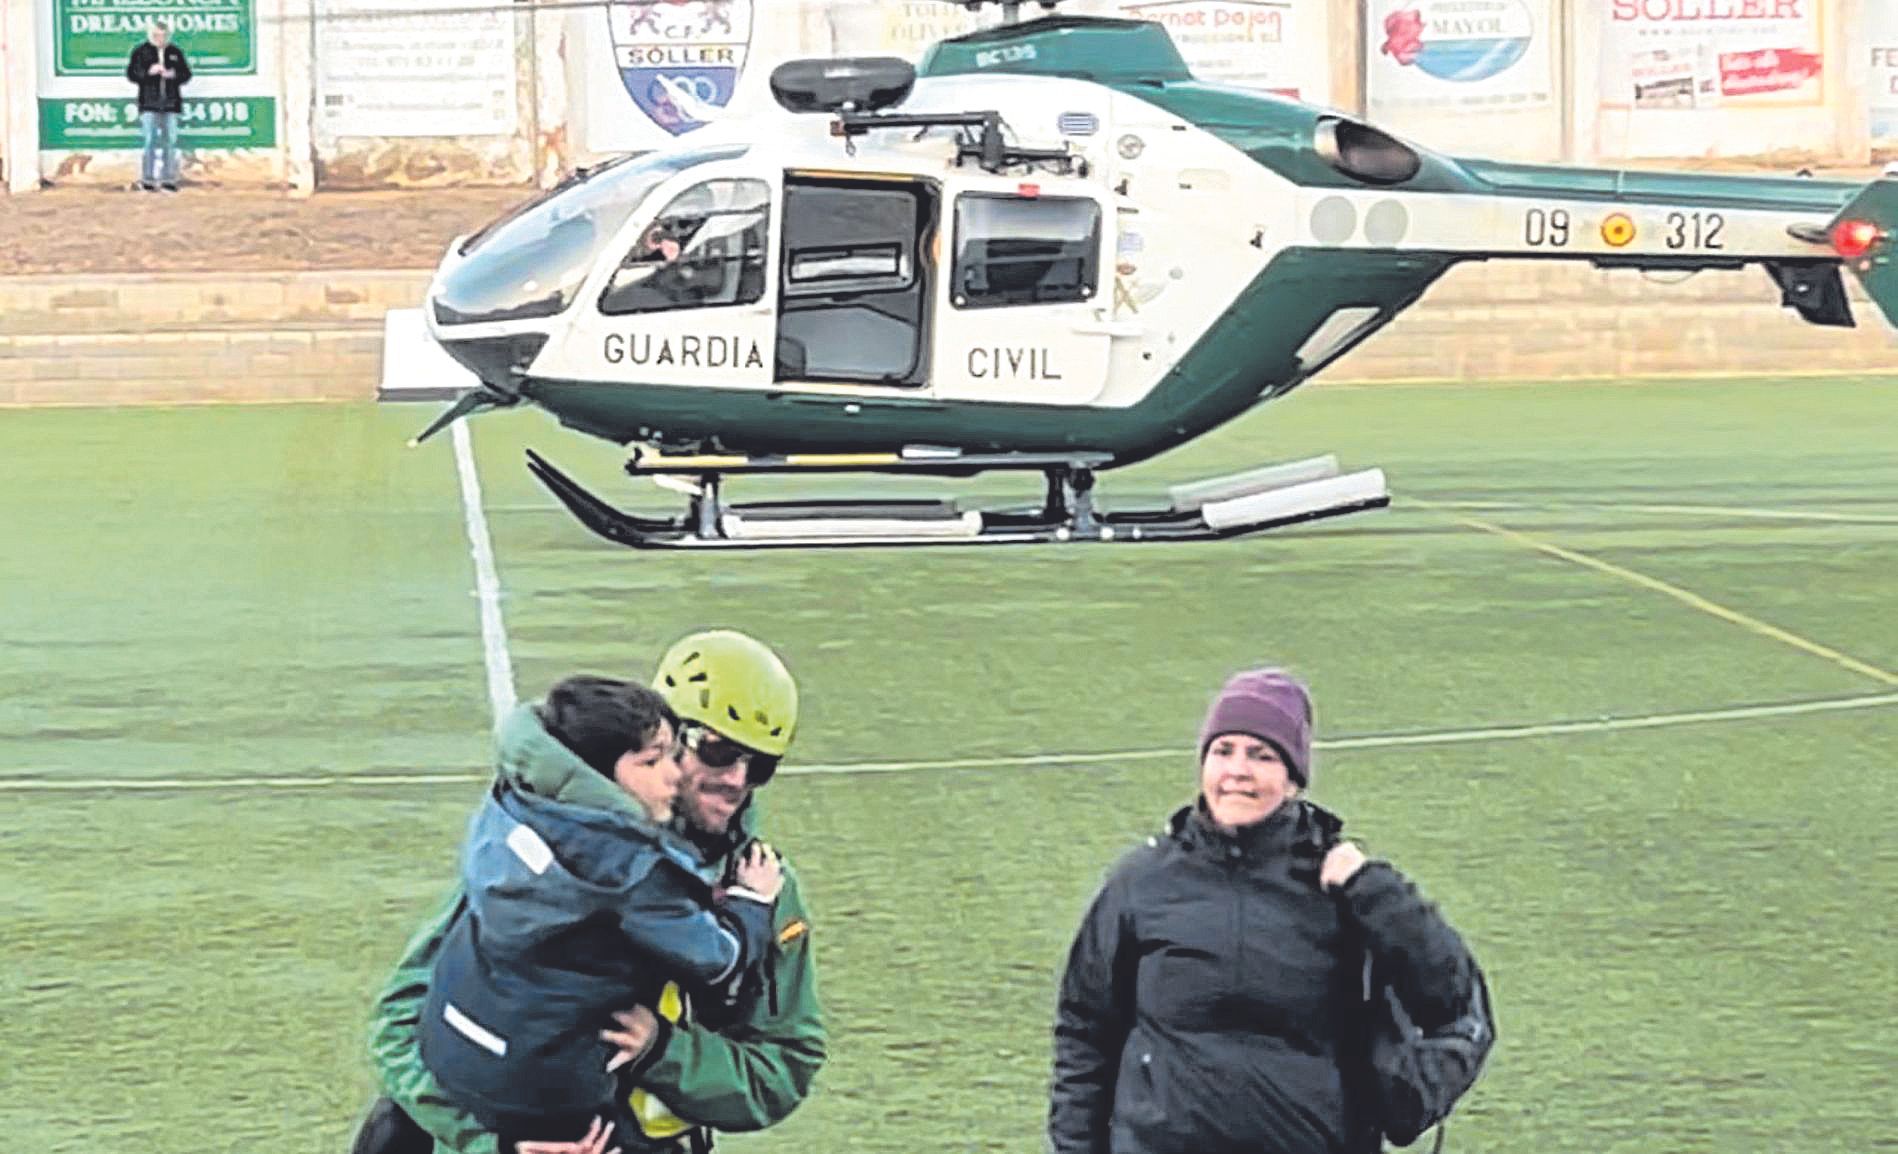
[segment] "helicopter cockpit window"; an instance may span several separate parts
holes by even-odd
[[[721,178],[700,184],[676,196],[641,234],[616,271],[599,301],[602,314],[617,315],[754,303],[763,297],[767,281],[766,251],[771,190],[763,181]]]
[[[555,189],[527,203],[478,234],[461,248],[462,260],[445,272],[433,296],[437,322],[463,324],[552,316],[566,309],[607,244],[653,189],[689,167],[744,155],[744,146],[719,147],[627,157],[573,174]]]
[[[1069,197],[1037,197],[968,193],[957,198],[952,291],[955,305],[966,308],[1082,301],[1092,298],[1097,287],[1102,226],[1101,207],[1092,199]]]

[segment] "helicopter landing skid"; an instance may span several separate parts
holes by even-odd
[[[1384,507],[1391,503],[1382,469],[1340,475],[1335,458],[1328,456],[1172,487],[1166,506],[1139,510],[1102,510],[1093,499],[1095,457],[1003,457],[901,462],[890,459],[773,464],[723,457],[718,468],[695,472],[696,482],[635,460],[627,471],[651,476],[688,495],[688,508],[682,516],[654,517],[624,513],[593,494],[529,449],[528,468],[584,526],[609,541],[639,549],[741,549],[1082,542],[1150,542],[1224,539]],[[1047,498],[1039,507],[965,510],[950,500],[808,501],[725,504],[719,484],[724,473],[848,471],[962,473],[985,470],[1039,468],[1047,479]]]

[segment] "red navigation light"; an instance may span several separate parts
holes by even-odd
[[[1860,220],[1845,220],[1835,227],[1831,236],[1832,245],[1841,256],[1850,261],[1864,256],[1883,238],[1883,234],[1875,222]]]
[[[1018,195],[1027,198],[1037,198],[1040,194],[1040,185],[1033,183],[1020,183],[1018,186]]]

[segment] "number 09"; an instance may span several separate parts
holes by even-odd
[[[1541,209],[1529,209],[1524,217],[1524,236],[1526,244],[1533,247],[1565,247],[1570,241],[1570,215],[1566,210],[1560,209],[1546,211]]]

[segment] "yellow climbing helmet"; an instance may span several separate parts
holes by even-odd
[[[795,681],[776,652],[750,636],[729,629],[698,632],[676,642],[661,659],[652,684],[683,721],[696,722],[740,744],[775,758],[783,756],[791,744],[797,719],[798,697]]]

